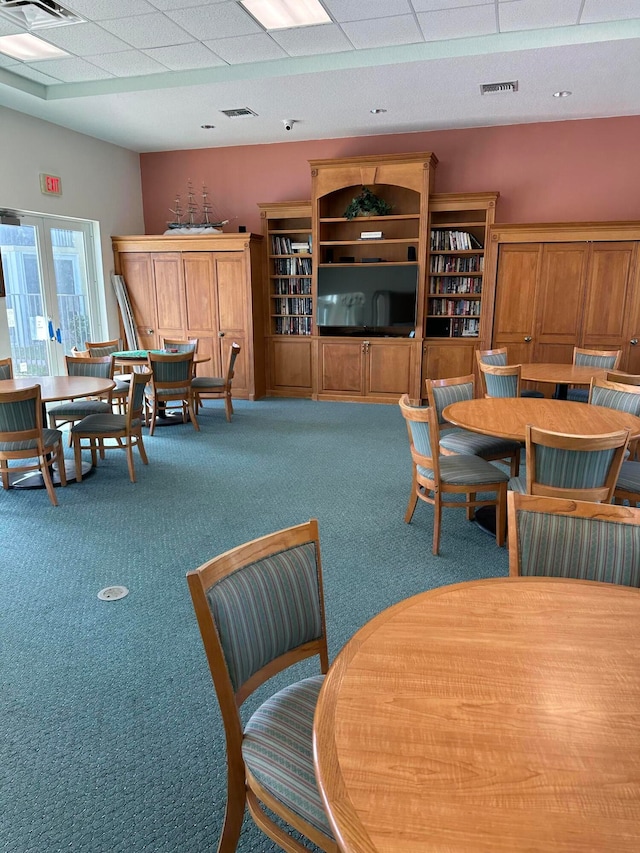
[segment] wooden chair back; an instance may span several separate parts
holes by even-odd
[[[444,420],[442,413],[446,406],[456,402],[473,399],[475,395],[475,377],[472,373],[464,376],[435,380],[425,379],[425,389],[429,404],[437,412],[438,422],[441,425],[448,423]]]
[[[96,357],[88,356],[65,356],[65,363],[68,376],[88,376],[111,379],[113,378],[113,361],[110,355]]]
[[[573,356],[573,364],[578,365],[593,366],[613,370],[617,368],[621,359],[622,353],[621,349],[615,351],[607,350],[596,350],[574,347]]]
[[[9,358],[0,359],[0,380],[11,379],[13,378],[13,368],[12,357],[7,357]]]
[[[640,375],[637,375],[614,371],[609,371],[606,376],[606,380],[608,381],[627,385],[640,386]]]
[[[521,393],[521,365],[492,365],[479,362],[480,373],[483,378],[485,389],[485,397],[494,398],[503,398],[520,397]]]
[[[200,429],[196,415],[194,403],[194,394],[192,386],[194,351],[173,354],[148,351],[147,365],[151,375],[151,389],[146,389],[146,395],[151,404],[151,418],[149,426],[149,434],[153,436],[156,417],[159,410],[159,404],[165,405],[174,401],[179,403],[185,423],[187,410],[196,432]]]
[[[119,339],[111,339],[113,340],[98,342],[85,342],[85,347],[91,357],[109,356],[115,352],[123,351],[122,341]]]
[[[478,373],[481,383],[483,396],[487,396],[487,392],[484,374],[481,369],[481,364],[487,364],[497,366],[506,366],[508,363],[508,358],[507,347],[484,350],[476,350],[475,355],[478,368]]]
[[[530,575],[571,578],[621,584],[636,587],[640,586],[640,509],[630,507],[520,494],[510,491],[507,496],[509,533],[509,572],[511,576]]]
[[[168,338],[162,337],[162,347],[166,352],[179,353],[189,352],[196,353],[198,348],[199,342],[199,338],[179,339]]]
[[[558,433],[527,425],[526,430],[526,494],[579,500],[610,503],[629,441],[629,429],[600,435],[582,436]]]
[[[626,412],[640,417],[640,385],[628,384],[595,378],[591,381],[588,400],[590,404]]]
[[[243,725],[239,711],[246,699],[272,676],[307,658],[318,657],[320,673],[328,672],[328,660],[318,522],[313,520],[260,538],[228,551],[187,574],[187,580],[211,675],[217,695],[226,735],[228,780],[228,802],[220,849],[234,850],[246,805],[259,826],[287,851],[303,849],[267,816],[260,806],[261,802],[324,850],[337,850],[335,843],[270,795],[245,766],[242,749]]]

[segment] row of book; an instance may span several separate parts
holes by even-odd
[[[471,318],[467,319],[455,319],[451,321],[451,337],[477,337],[479,334],[479,320],[475,318]]]
[[[271,235],[271,244],[272,254],[277,255],[285,255],[295,253],[311,253],[312,249],[312,239],[310,234],[306,240],[293,240],[289,237],[280,235]]]
[[[479,314],[479,304],[478,300],[460,299],[462,300],[440,299],[434,299],[430,302],[429,311],[429,315],[438,316],[466,316]]]
[[[275,333],[279,335],[311,335],[312,331],[312,317],[278,317],[275,321]]]
[[[312,290],[311,278],[278,278],[274,280],[274,294],[290,295],[311,294]]]
[[[274,259],[274,271],[276,275],[312,275],[312,259],[305,257],[289,257],[289,258]]]
[[[484,266],[484,255],[474,255],[465,257],[444,255],[432,255],[430,259],[430,272],[435,273],[452,273],[483,272]]]
[[[463,294],[468,293],[481,294],[482,290],[482,279],[479,277],[471,277],[461,276],[449,277],[445,276],[441,278],[430,278],[429,294]]]
[[[275,312],[284,315],[304,315],[311,316],[313,312],[313,300],[309,298],[275,298]]]
[[[462,251],[482,248],[481,243],[477,240],[473,234],[464,231],[444,230],[431,230],[431,251],[440,251],[445,250]]]

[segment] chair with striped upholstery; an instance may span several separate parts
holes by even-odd
[[[496,506],[496,540],[500,547],[504,542],[506,523],[506,496],[508,475],[487,461],[475,455],[440,455],[440,439],[438,419],[435,409],[430,406],[413,405],[408,396],[403,394],[399,402],[401,412],[407,423],[412,461],[412,488],[404,520],[410,523],[419,499],[434,506],[433,555],[439,554],[442,507],[466,508],[468,520],[473,520],[475,508],[483,506]],[[443,494],[465,495],[465,500],[443,500]],[[476,497],[478,493],[495,493],[495,497],[480,499]]]
[[[611,351],[605,350],[593,350],[576,347],[574,347],[573,360],[573,365],[584,366],[591,366],[613,370],[617,369],[622,355],[622,350]],[[582,402],[586,403],[589,399],[589,390],[582,388],[569,388],[567,392],[567,399],[571,401]]]
[[[526,480],[514,477],[509,483],[510,490],[522,493],[575,500],[610,503],[629,441],[629,429],[606,434],[583,436],[558,433],[527,425],[526,430]]]
[[[85,398],[66,401],[49,408],[48,413],[50,426],[53,430],[65,423],[74,423],[89,415],[96,414],[104,414],[112,412],[111,392],[106,399],[93,399]],[[88,376],[113,379],[113,362],[109,355],[97,357],[83,357],[65,356],[66,367],[68,376]],[[71,446],[71,434],[68,442]]]
[[[588,400],[590,404],[625,412],[640,417],[640,386],[607,379],[605,380],[593,378],[590,386]],[[630,457],[637,459],[638,441],[634,439],[629,445]]]
[[[133,446],[137,448],[144,465],[149,464],[143,443],[142,432],[144,400],[144,389],[150,378],[150,372],[132,374],[126,413],[114,413],[113,411],[91,414],[72,426],[70,431],[74,449],[76,478],[79,482],[82,478],[81,451],[88,448],[91,452],[92,465],[97,466],[98,449],[103,457],[105,449],[124,449],[127,456],[128,469],[131,482],[136,483],[133,453]],[[114,440],[116,444],[104,444],[108,440]]]
[[[308,848],[299,843],[267,814],[267,809],[327,853],[338,853],[316,783],[313,762],[312,729],[316,702],[328,665],[318,522],[313,520],[260,538],[220,555],[186,575],[225,729],[227,754],[227,801],[225,818],[218,846],[219,853],[232,853],[236,850],[246,806],[257,825],[279,846],[290,853],[308,853]],[[244,701],[268,679],[301,660],[317,656],[320,673],[285,686],[261,704],[244,725],[239,712]],[[217,755],[210,755],[210,761],[218,761]]]
[[[241,349],[239,343],[233,342],[229,349],[226,375],[221,377],[214,377],[198,376],[193,379],[192,386],[196,401],[196,408],[200,407],[202,398],[224,398],[226,418],[229,423],[233,415],[232,394],[232,382],[234,375],[236,361]]]
[[[11,357],[8,358],[0,359],[0,380],[11,379],[13,378],[13,368],[12,361]]]
[[[510,492],[508,496],[509,535],[509,573],[513,576],[538,576],[568,578],[612,583],[636,587],[640,586],[640,509],[548,497],[524,495]]]
[[[40,471],[50,500],[54,507],[58,505],[50,469],[55,459],[61,486],[67,486],[61,430],[43,428],[43,410],[41,400],[41,389],[39,385],[14,391],[0,392],[0,474],[4,490],[10,488],[10,474]]]
[[[496,366],[505,366],[509,364],[508,359],[508,352],[506,347],[486,350],[476,350],[476,359],[483,388],[483,392],[486,397],[487,391],[485,383],[484,375],[480,369],[480,363]],[[525,397],[540,398],[544,398],[544,394],[538,390],[532,389],[521,389],[520,396]]]
[[[200,429],[196,416],[194,402],[194,395],[192,387],[193,362],[194,352],[172,354],[149,351],[147,358],[148,367],[152,375],[150,387],[145,390],[147,406],[150,411],[149,434],[153,435],[158,414],[163,409],[179,407],[182,412],[182,421],[186,424],[188,414],[196,432]]]
[[[440,448],[443,455],[454,454],[476,455],[488,461],[508,460],[510,464],[510,473],[512,477],[518,477],[521,448],[521,442],[472,432],[468,430],[451,426],[443,417],[443,409],[450,404],[465,400],[472,400],[475,396],[475,376],[471,374],[461,377],[435,380],[425,379],[425,385],[429,403],[437,413],[440,430]]]
[[[166,338],[162,337],[162,347],[165,351],[174,353],[197,352],[199,342],[199,338],[179,339]]]
[[[120,413],[124,412],[129,390],[130,375],[125,368],[114,363],[113,378],[116,384],[111,395],[112,401],[115,405]],[[122,350],[122,341],[119,339],[111,339],[113,340],[98,342],[85,342],[85,347],[88,355],[92,357],[97,357],[112,356],[114,353]]]
[[[510,365],[504,366],[494,365],[490,365],[480,362],[479,367],[480,371],[486,391],[484,397],[493,398],[500,398],[521,397],[521,365]]]

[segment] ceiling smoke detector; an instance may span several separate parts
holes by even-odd
[[[481,84],[481,94],[485,94],[509,92],[518,92],[518,81],[508,81],[504,82],[485,84]]]
[[[230,118],[233,118],[249,116],[257,116],[257,113],[248,108],[237,108],[235,109],[223,110],[219,111]]]
[[[83,18],[61,6],[52,0],[0,0],[0,14],[22,28],[33,30],[43,29],[76,23],[85,22]]]

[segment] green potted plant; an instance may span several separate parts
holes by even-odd
[[[360,194],[354,197],[344,212],[344,217],[350,220],[359,216],[382,216],[390,213],[392,208],[390,204],[377,196],[368,188],[363,186]]]

